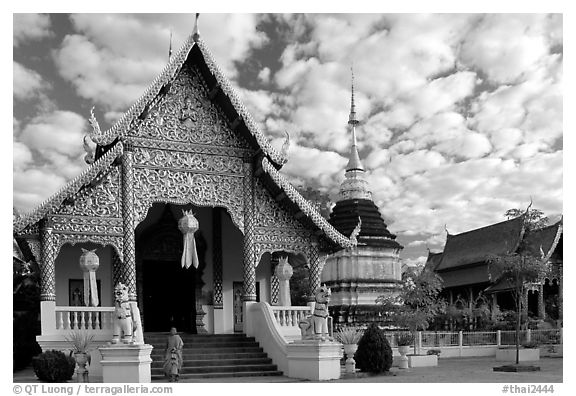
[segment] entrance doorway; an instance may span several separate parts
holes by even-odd
[[[172,327],[176,327],[180,332],[197,333],[195,324],[196,316],[195,285],[195,267],[183,268],[179,261],[143,260],[144,284],[144,308],[145,316],[144,325],[145,331],[167,331]]]

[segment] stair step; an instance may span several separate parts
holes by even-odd
[[[181,374],[190,373],[192,374],[197,373],[206,373],[219,372],[223,373],[227,372],[232,373],[252,371],[276,371],[277,369],[276,365],[270,364],[250,364],[248,365],[239,365],[217,366],[210,366],[188,367],[183,367],[180,372]],[[150,371],[155,374],[162,374],[164,373],[162,368],[154,368]]]
[[[253,337],[248,337],[242,334],[202,335],[187,335],[181,335],[184,343],[183,354],[183,364],[180,374],[180,378],[207,378],[282,375],[282,372],[278,371],[277,367],[258,344]],[[165,344],[168,334],[163,332],[153,334],[145,334],[145,341],[154,346],[151,356],[153,360],[151,367],[153,380],[166,379],[163,370],[165,354]]]
[[[220,378],[243,377],[248,377],[271,376],[282,376],[284,372],[280,371],[266,371],[262,372],[258,371],[259,372],[249,372],[227,373],[214,372],[210,373],[190,374],[180,374],[180,380],[192,379],[213,378]],[[166,379],[165,375],[152,375],[152,380],[161,380]]]
[[[272,360],[267,357],[261,358],[235,359],[225,359],[203,360],[183,360],[183,367],[196,367],[221,366],[244,365],[267,364],[272,364]],[[153,361],[151,367],[154,368],[163,368],[164,361]]]

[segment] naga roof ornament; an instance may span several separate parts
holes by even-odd
[[[283,158],[287,158],[286,159],[287,162],[290,146],[290,136],[288,132],[286,130],[285,133],[286,137],[281,149],[281,153],[280,153]]]

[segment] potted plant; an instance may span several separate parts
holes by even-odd
[[[408,359],[406,356],[408,352],[410,347],[413,343],[414,339],[413,335],[409,333],[403,333],[396,337],[396,343],[398,347],[398,351],[400,354],[400,364],[399,369],[408,369]]]
[[[69,334],[66,339],[70,344],[76,363],[78,367],[76,371],[78,382],[88,382],[88,371],[85,364],[90,363],[90,352],[94,336],[93,334],[83,331],[76,331]]]
[[[358,329],[354,327],[345,327],[336,332],[334,336],[337,341],[341,342],[344,346],[344,351],[347,357],[346,362],[346,373],[355,373],[355,367],[356,363],[354,359],[354,355],[356,352],[358,347],[357,343],[362,338],[363,332]]]

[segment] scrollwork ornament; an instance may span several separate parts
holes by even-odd
[[[233,223],[244,233],[244,213],[243,202],[237,198],[243,195],[243,179],[229,175],[205,174],[164,169],[135,168],[134,172],[135,194],[136,198],[134,202],[135,220],[138,223],[144,220],[148,210],[154,202],[161,202],[184,205],[190,203],[198,206],[213,207],[220,206],[226,208],[231,216]]]
[[[113,235],[123,235],[123,220],[119,218],[94,217],[62,215],[48,216],[52,222],[54,231],[63,234],[91,234],[96,235],[100,234]]]
[[[108,217],[121,217],[120,186],[120,172],[118,167],[110,167],[108,172],[100,175],[92,182],[96,185],[86,187],[77,193],[74,197],[72,205],[63,205],[57,214]]]
[[[57,252],[66,244],[73,246],[79,243],[94,243],[103,246],[111,246],[122,261],[123,253],[123,240],[122,236],[100,235],[92,235],[70,234],[56,234],[56,250]]]

